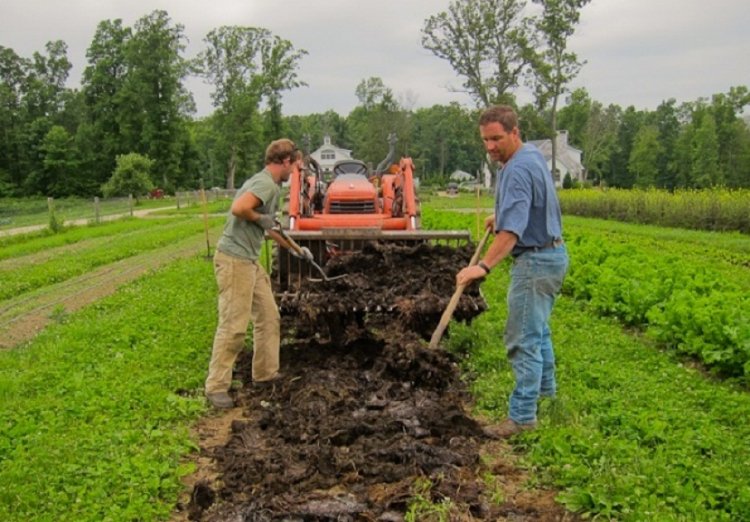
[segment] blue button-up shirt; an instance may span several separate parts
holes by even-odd
[[[533,144],[523,144],[498,173],[495,196],[495,233],[504,230],[513,233],[519,238],[513,253],[517,253],[524,248],[545,246],[562,237],[561,211],[553,180],[546,163],[540,151]]]

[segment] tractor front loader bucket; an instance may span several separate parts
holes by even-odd
[[[321,280],[311,264],[290,255],[287,250],[277,247],[273,278],[277,303],[287,325],[293,325],[297,336],[337,339],[359,329],[387,333],[395,320],[406,320],[414,331],[420,332],[427,340],[437,324],[455,284],[455,274],[471,257],[470,234],[466,231],[388,231],[354,229],[348,230],[301,231],[287,232],[299,245],[308,247],[329,280]],[[485,309],[487,305],[476,286],[462,297],[455,315],[456,319],[469,319]]]
[[[331,260],[341,256],[361,251],[366,244],[374,242],[388,245],[413,246],[425,243],[433,245],[444,245],[457,248],[467,245],[471,239],[470,232],[457,230],[435,231],[416,230],[402,231],[384,231],[379,229],[354,228],[350,229],[326,229],[318,231],[285,231],[299,246],[310,248],[316,263],[324,268]],[[276,257],[277,262],[274,268],[274,284],[278,295],[297,293],[306,286],[306,281],[321,277],[311,264],[293,256],[285,249],[277,248]],[[327,274],[331,276],[340,274]]]

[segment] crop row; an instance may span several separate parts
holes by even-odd
[[[197,219],[184,222],[161,224],[155,223],[149,229],[130,234],[115,237],[104,246],[95,241],[88,247],[77,251],[75,255],[52,256],[37,264],[22,264],[1,272],[0,301],[83,274],[97,267],[104,265],[170,244],[203,231],[204,224]]]
[[[0,238],[0,260],[34,253],[97,238],[109,237],[159,226],[153,220],[130,218],[83,226],[66,227],[56,233],[47,228],[27,234],[21,234]],[[165,225],[170,222],[168,220],[164,220]]]
[[[750,382],[750,270],[742,263],[750,259],[741,249],[733,258],[730,250],[711,246],[715,238],[706,236],[703,243],[695,235],[690,248],[683,246],[681,250],[662,246],[666,242],[649,240],[649,235],[659,234],[661,229],[630,226],[641,231],[639,235],[613,234],[611,229],[597,229],[586,225],[584,220],[566,220],[566,240],[571,261],[563,292],[589,304],[589,309],[601,315],[615,317],[625,325],[641,327],[662,346],[697,359],[726,376],[737,377]],[[453,213],[427,212],[425,222],[432,228],[447,228],[461,222],[473,230],[475,217]],[[744,248],[750,248],[750,240],[744,238]],[[716,261],[725,257],[724,264]]]
[[[679,190],[672,192],[659,189],[638,190],[608,189],[574,189],[560,191],[560,200],[564,214],[616,220],[636,223],[704,230],[723,231],[732,230],[750,234],[750,190],[711,189],[699,190]]]
[[[571,268],[564,285],[563,291],[588,302],[591,310],[603,315],[612,315],[627,325],[641,327],[662,346],[696,358],[708,367],[718,369],[722,374],[748,379],[750,372],[750,296],[739,284],[724,276],[708,263],[700,264],[686,261],[675,255],[662,255],[641,249],[636,240],[625,244],[614,244],[601,237],[575,229],[568,236]]]

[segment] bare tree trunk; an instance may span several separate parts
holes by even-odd
[[[445,141],[441,141],[440,146],[440,161],[439,170],[441,177],[444,176],[445,172],[446,157],[446,146]]]
[[[226,188],[232,191],[235,187],[235,179],[237,164],[237,156],[236,149],[233,147],[228,166]]]
[[[556,93],[553,97],[551,116],[552,138],[551,145],[552,143],[551,156],[551,173],[554,181],[556,178],[556,170],[557,142],[557,110],[558,96]]]

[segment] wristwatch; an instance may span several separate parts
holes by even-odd
[[[478,266],[484,270],[486,274],[488,274],[490,273],[490,269],[483,261],[479,261],[478,264]]]

